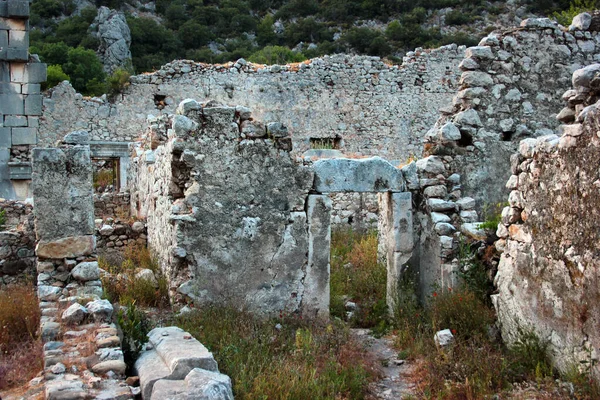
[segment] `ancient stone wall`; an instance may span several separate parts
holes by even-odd
[[[464,49],[452,45],[434,50],[419,50],[408,54],[402,66],[391,66],[374,57],[340,55],[328,56],[293,65],[273,66],[253,65],[242,60],[224,65],[208,65],[179,60],[165,66],[158,72],[132,77],[130,86],[112,103],[103,98],[86,99],[79,95],[68,85],[59,85],[44,102],[44,119],[41,126],[41,142],[50,145],[67,132],[77,129],[90,130],[93,141],[132,141],[143,131],[147,116],[173,113],[178,103],[187,97],[205,101],[210,99],[231,104],[239,104],[251,109],[255,117],[267,122],[280,121],[287,126],[294,141],[294,149],[300,153],[310,148],[312,138],[329,138],[332,146],[338,146],[347,153],[374,154],[393,159],[407,159],[410,154],[419,154],[422,147],[420,140],[438,116],[438,109],[448,106],[458,83],[458,63],[464,54]]]
[[[460,189],[463,194],[477,199],[477,209],[481,209],[485,203],[493,204],[502,202],[509,193],[496,182],[508,180],[509,175],[510,155],[516,151],[520,140],[527,137],[538,137],[554,133],[559,124],[554,117],[562,105],[560,97],[570,86],[571,74],[577,69],[597,61],[600,57],[600,33],[580,30],[562,31],[556,23],[548,19],[529,19],[523,21],[519,28],[490,34],[480,42],[479,46],[467,49],[465,59],[459,64],[462,71],[459,85],[460,89],[454,98],[452,108],[441,117],[427,136],[426,153],[453,157],[449,168],[461,175]]]
[[[377,194],[373,193],[334,193],[329,196],[332,201],[332,218],[331,223],[333,228],[338,229],[352,229],[362,231],[377,229],[379,207]]]
[[[572,123],[560,127],[561,136],[549,135],[522,140],[518,153],[511,157],[511,175],[506,184],[509,204],[503,211],[497,234],[501,239],[495,245],[503,252],[495,281],[499,293],[493,296],[504,338],[509,343],[518,339],[521,331],[532,331],[549,344],[551,355],[559,368],[564,371],[571,367],[590,367],[596,378],[600,376],[599,366],[592,360],[597,360],[600,341],[598,326],[600,322],[600,264],[598,188],[600,184],[598,161],[600,157],[600,63],[574,72],[572,81],[574,89],[564,93]]]
[[[35,245],[35,237],[33,213],[31,203],[7,200],[0,200],[0,212],[4,211],[5,224],[0,227],[0,284],[12,283],[20,273],[35,273],[35,257],[34,253]]]
[[[29,2],[25,0],[12,0],[10,1],[0,1],[0,197],[12,199],[24,199],[30,196],[28,182],[31,178],[30,149],[38,143],[37,135],[42,109],[42,98],[40,84],[46,80],[46,64],[40,63],[37,56],[29,56]]]
[[[44,364],[45,394],[47,399],[80,398],[110,398],[133,399],[132,391],[123,380],[126,368],[116,326],[112,322],[113,307],[108,300],[102,300],[102,286],[96,254],[92,189],[92,168],[89,145],[66,145],[59,148],[34,148],[32,152],[33,169],[32,184],[35,206],[35,225],[38,242],[36,247],[37,263],[37,292],[42,312],[40,329],[44,347]]]

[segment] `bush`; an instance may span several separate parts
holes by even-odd
[[[0,291],[0,333],[0,352],[3,353],[8,351],[17,344],[34,341],[37,337],[37,333],[41,315],[34,287],[27,285],[25,286],[12,286]]]
[[[5,225],[6,221],[6,212],[4,209],[0,209],[0,229],[3,229]]]
[[[106,82],[108,89],[108,94],[112,96],[116,96],[118,94],[123,92],[125,88],[129,86],[130,72],[126,69],[122,68],[118,68],[108,77]]]
[[[136,307],[135,302],[127,303],[125,310],[122,306],[117,313],[117,322],[123,333],[123,351],[124,359],[130,371],[133,369],[134,364],[138,357],[139,353],[143,350],[143,346],[147,341],[147,335],[150,330],[150,324],[144,313]]]
[[[461,25],[469,23],[471,20],[471,16],[465,13],[461,10],[455,10],[448,12],[446,15],[445,21],[447,25]]]
[[[67,61],[63,66],[64,72],[70,76],[71,83],[76,90],[84,94],[93,95],[99,95],[105,92],[105,88],[104,84],[105,75],[102,64],[93,50],[87,50],[82,47],[79,47],[68,50]]]
[[[294,52],[287,47],[277,46],[267,46],[262,49],[254,53],[249,57],[249,61],[255,63],[272,65],[273,64],[283,64],[302,61],[306,58],[300,53]]]
[[[579,14],[584,12],[588,12],[592,11],[596,9],[598,5],[598,1],[592,0],[573,0],[569,5],[568,9],[560,11],[555,11],[553,14],[554,19],[559,23],[565,26],[569,26],[575,16]]]

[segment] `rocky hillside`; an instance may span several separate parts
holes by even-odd
[[[547,0],[542,1],[524,0],[495,1],[471,0],[466,1],[452,0],[379,0],[266,0],[159,0],[151,2],[115,0],[32,0],[31,37],[32,52],[38,54],[49,66],[49,85],[68,79],[78,91],[90,94],[105,92],[125,79],[117,75],[107,86],[106,77],[120,67],[136,73],[154,70],[173,59],[184,58],[207,63],[222,63],[244,58],[254,62],[271,64],[301,61],[305,59],[340,52],[374,55],[387,58],[392,63],[400,61],[405,52],[418,47],[434,47],[451,43],[474,45],[487,33],[495,29],[513,26],[531,15],[555,15],[568,22],[569,17],[582,9],[595,7],[595,0]]]

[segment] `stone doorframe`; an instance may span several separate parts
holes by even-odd
[[[308,197],[306,204],[309,240],[308,261],[305,280],[304,309],[317,310],[317,315],[328,315],[330,298],[330,261],[332,200],[327,196],[331,193],[350,192],[368,193],[379,193],[379,252],[385,259],[387,267],[387,292],[386,301],[389,308],[393,310],[402,272],[412,257],[414,247],[412,201],[412,193],[408,190],[402,171],[380,157],[373,157],[365,159],[354,159],[340,158],[319,160],[314,163],[315,178],[312,190]]]

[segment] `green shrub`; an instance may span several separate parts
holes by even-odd
[[[278,46],[267,46],[262,49],[254,53],[249,57],[249,61],[255,63],[272,65],[270,64],[283,64],[302,61],[306,59],[301,53],[295,52],[286,47]]]
[[[4,209],[0,209],[0,229],[3,229],[6,222],[6,212]]]
[[[532,330],[520,329],[518,338],[512,345],[509,350],[512,357],[511,362],[511,368],[514,379],[525,379],[534,377],[539,380],[548,377],[553,377],[555,373],[550,360],[548,350],[549,342],[541,340]]]
[[[129,81],[131,74],[127,69],[122,68],[118,68],[108,77],[106,82],[108,87],[108,91],[109,95],[114,96],[118,94],[123,92],[126,87],[129,86]]]
[[[598,5],[598,1],[592,0],[573,0],[569,5],[568,9],[560,11],[555,11],[552,16],[556,21],[562,25],[567,26],[571,24],[573,18],[577,15],[584,12],[588,12],[592,11],[596,9]]]
[[[63,64],[63,71],[70,76],[71,83],[76,90],[84,94],[93,95],[99,95],[105,93],[105,88],[104,83],[105,75],[102,64],[93,50],[84,49],[83,47],[72,48],[68,51],[67,62]]]
[[[117,313],[117,322],[123,333],[123,351],[124,359],[130,371],[138,356],[147,340],[147,334],[150,330],[150,325],[145,313],[136,307],[135,301],[126,304],[125,310],[122,306]]]
[[[469,23],[471,20],[471,16],[467,14],[466,14],[461,10],[455,10],[448,12],[446,15],[445,21],[447,25],[461,25]]]
[[[69,81],[70,77],[64,73],[60,65],[49,65],[47,69],[47,78],[46,82],[42,83],[42,88],[43,90],[54,87],[58,84],[63,81]]]

